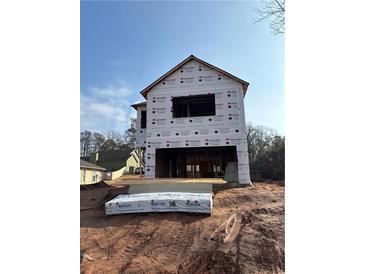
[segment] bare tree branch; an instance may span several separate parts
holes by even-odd
[[[285,12],[285,7],[284,9],[285,1],[283,0],[283,5],[280,4],[278,0],[275,0],[275,1],[279,7],[280,7],[283,12]]]
[[[264,20],[269,20],[270,27],[273,31],[274,34],[281,34],[285,33],[285,0],[262,0],[261,3],[261,8],[256,10],[257,18],[253,20],[255,24]]]

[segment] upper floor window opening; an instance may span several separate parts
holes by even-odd
[[[186,96],[176,97],[172,97],[173,113],[173,118],[187,117],[208,116],[213,116],[216,114],[215,105],[215,94],[205,94],[201,95]]]
[[[146,128],[146,122],[147,118],[146,120],[147,113],[144,109],[142,112],[141,110],[141,128]]]

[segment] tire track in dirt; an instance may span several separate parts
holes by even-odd
[[[170,265],[173,263],[175,264],[183,259],[186,254],[188,249],[190,248],[193,243],[193,239],[195,235],[195,231],[188,225],[182,225],[173,236],[173,240],[167,245],[165,245],[164,252],[165,256],[160,259],[160,264],[165,265]]]
[[[127,248],[121,252],[119,257],[123,258],[122,259],[119,270],[120,273],[124,273],[133,263],[136,258],[138,258],[140,254],[144,252],[144,248],[148,245],[151,239],[156,232],[159,228],[155,226],[150,226],[152,227],[144,227],[143,226],[142,231],[135,230],[129,237]]]
[[[129,235],[128,231],[124,231],[116,229],[113,230],[113,232],[110,231],[105,228],[104,227],[105,233],[105,235],[103,235],[98,239],[94,236],[94,241],[96,245],[99,249],[105,253],[106,257],[105,259],[109,259],[109,257],[113,248],[117,245],[119,241],[123,240]],[[139,223],[137,226],[138,227]]]
[[[165,273],[176,273],[178,264],[187,258],[192,250],[196,237],[201,234],[197,232],[197,226],[193,224],[181,224],[179,221],[177,226],[175,221],[176,230],[170,231],[171,223],[162,223],[154,225],[155,229],[151,235],[145,234],[143,238],[149,240],[145,242],[141,241],[134,241],[133,245],[138,252],[134,252],[134,250],[129,250],[134,257],[120,268],[125,272],[148,272],[150,271],[154,273],[158,272]]]
[[[99,256],[93,257],[97,260],[93,262],[84,262],[87,266],[85,273],[119,273],[118,269],[116,265],[128,265],[138,253],[143,241],[143,235],[148,234],[150,227],[143,227],[139,221],[137,224],[132,226],[130,225],[119,227],[115,227],[107,229],[104,228],[104,232],[94,236],[94,243],[100,252]],[[113,265],[115,266],[111,269],[105,265]]]

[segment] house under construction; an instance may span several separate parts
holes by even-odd
[[[192,55],[191,55],[140,92],[147,101],[131,105],[137,110],[137,146],[140,150],[145,162],[145,178],[222,178],[229,182],[237,182],[241,184],[250,184],[250,177],[247,146],[244,101],[249,83]]]

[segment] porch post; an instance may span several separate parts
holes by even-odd
[[[141,147],[138,148],[139,158],[139,169],[140,177],[142,177],[141,162],[141,156],[142,158],[141,153]]]

